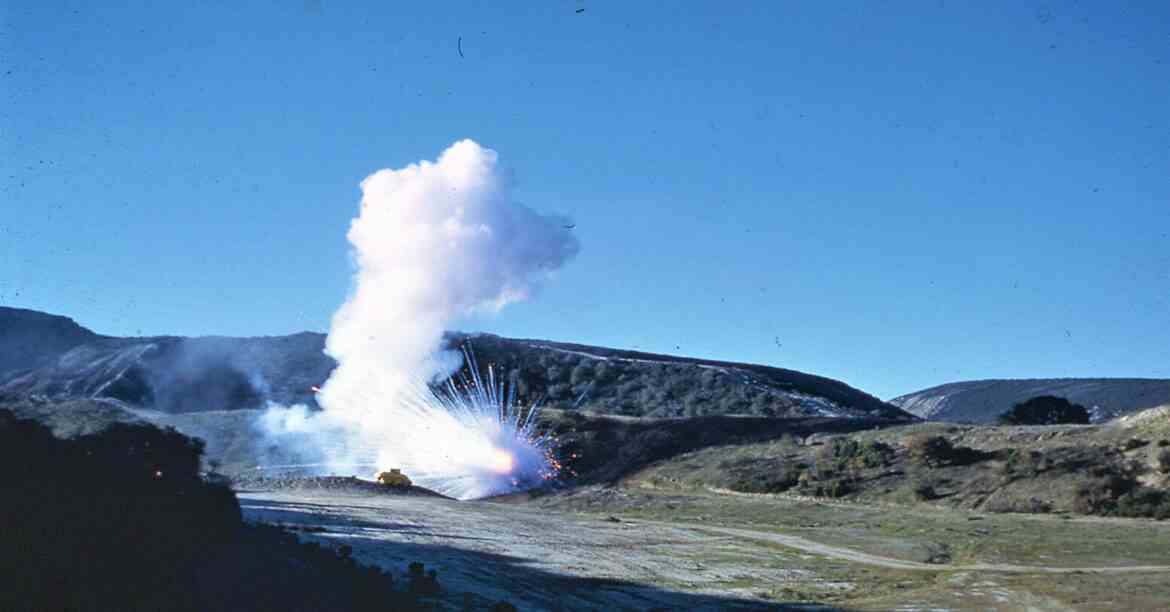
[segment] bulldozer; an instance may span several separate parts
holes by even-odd
[[[378,473],[376,479],[378,483],[387,486],[399,488],[410,488],[413,484],[410,478],[404,474],[397,467],[392,469]]]

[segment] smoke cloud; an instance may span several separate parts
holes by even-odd
[[[544,279],[568,262],[580,249],[565,217],[541,214],[510,199],[511,178],[499,164],[497,153],[467,139],[451,145],[436,161],[422,161],[397,170],[381,169],[363,180],[360,211],[347,232],[356,269],[350,296],[334,315],[325,351],[339,363],[317,397],[324,411],[313,417],[305,414],[268,415],[263,421],[268,432],[280,438],[301,438],[313,428],[329,461],[339,465],[376,457],[376,463],[418,464],[428,453],[428,462],[464,452],[455,430],[432,436],[411,428],[429,428],[437,422],[414,419],[400,406],[417,404],[420,384],[443,379],[460,366],[460,354],[443,350],[443,332],[467,316],[497,312],[508,304],[530,298]],[[420,436],[430,448],[419,448]]]
[[[578,246],[563,217],[542,215],[509,199],[509,177],[499,168],[497,153],[465,139],[445,150],[436,162],[424,161],[399,170],[382,169],[363,180],[361,210],[347,233],[357,267],[352,295],[334,316],[325,351],[340,363],[323,389],[320,400],[327,410],[346,409],[354,392],[362,392],[372,376],[382,379],[399,377],[431,379],[449,373],[458,363],[458,355],[439,353],[442,334],[455,321],[467,315],[496,312],[508,304],[528,298],[542,279],[577,254]]]

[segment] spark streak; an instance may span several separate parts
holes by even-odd
[[[560,467],[555,455],[555,439],[535,428],[540,405],[521,406],[517,403],[514,388],[497,379],[495,368],[488,366],[486,380],[481,376],[474,355],[465,346],[464,353],[469,375],[453,377],[437,389],[424,385],[415,385],[394,410],[401,423],[376,459],[379,471],[399,467],[417,483],[458,499],[471,499],[526,489],[557,476]]]

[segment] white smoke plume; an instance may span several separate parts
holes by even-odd
[[[339,364],[317,397],[325,412],[311,418],[301,414],[266,417],[267,432],[281,436],[316,428],[321,453],[335,466],[372,461],[382,470],[391,467],[416,468],[425,484],[465,498],[491,492],[491,486],[460,485],[456,490],[443,478],[444,465],[457,472],[463,463],[499,461],[496,447],[466,434],[465,427],[420,406],[435,408],[424,386],[450,375],[460,364],[460,354],[442,350],[443,332],[469,315],[496,312],[508,304],[529,298],[543,280],[573,257],[579,248],[567,218],[540,214],[510,199],[510,176],[499,166],[497,153],[467,139],[451,145],[435,162],[423,161],[398,170],[382,169],[363,180],[361,209],[347,233],[356,267],[351,294],[334,316],[325,349]],[[467,473],[450,475],[467,481]]]

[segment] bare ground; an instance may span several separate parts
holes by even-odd
[[[414,560],[438,571],[443,590],[439,609],[463,609],[464,593],[472,593],[473,609],[484,609],[492,601],[507,600],[524,610],[611,610],[694,609],[698,610],[831,609],[814,602],[850,609],[896,609],[1097,610],[1128,602],[1140,608],[1161,596],[1169,565],[1123,563],[1096,567],[988,562],[924,563],[777,532],[774,525],[731,527],[688,514],[685,502],[678,507],[679,516],[644,518],[623,511],[620,503],[606,503],[592,510],[539,508],[523,500],[463,502],[431,497],[379,495],[361,491],[257,490],[239,494],[248,520],[325,528],[323,532],[300,532],[303,537],[335,545],[350,544],[357,559],[401,572]],[[1109,593],[1122,576],[1133,592]]]
[[[416,560],[438,571],[447,605],[457,610],[464,592],[473,592],[479,602],[506,600],[523,609],[543,610],[616,609],[778,609],[777,602],[762,600],[735,585],[739,583],[802,581],[810,579],[809,571],[776,563],[786,556],[728,535],[712,536],[685,526],[578,518],[568,514],[482,502],[459,502],[439,498],[327,493],[308,491],[254,491],[239,494],[247,520],[325,528],[324,532],[303,535],[336,545],[349,544],[357,560],[400,571]],[[788,609],[817,609],[813,606],[794,606]]]

